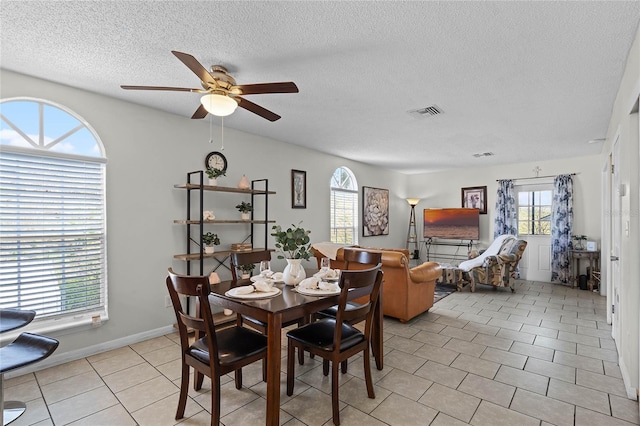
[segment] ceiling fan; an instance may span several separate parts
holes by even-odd
[[[128,90],[148,90],[171,91],[181,91],[204,94],[201,99],[201,104],[191,118],[196,119],[202,119],[209,113],[218,116],[228,116],[239,106],[272,122],[278,120],[281,116],[242,97],[243,95],[281,93],[299,93],[298,87],[292,82],[279,82],[237,85],[235,79],[228,73],[226,68],[220,65],[213,65],[210,72],[202,66],[195,57],[189,54],[176,51],[171,52],[201,79],[202,88],[190,88],[155,86],[141,86],[121,85],[121,88]]]

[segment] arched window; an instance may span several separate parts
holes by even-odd
[[[330,202],[331,224],[331,242],[343,244],[352,244],[354,245],[358,243],[358,187],[356,179],[352,172],[347,167],[339,167],[334,172],[331,179],[331,198]]]
[[[0,100],[0,308],[35,309],[37,316],[31,327],[38,330],[50,330],[88,323],[99,314],[102,321],[107,319],[106,264],[105,173],[106,159],[103,146],[93,129],[81,118],[69,110],[44,100],[20,98]]]

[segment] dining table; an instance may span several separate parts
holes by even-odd
[[[330,307],[338,303],[339,293],[330,295],[313,296],[301,294],[292,286],[281,283],[273,284],[282,292],[273,297],[254,299],[237,298],[228,296],[227,292],[236,287],[250,285],[251,281],[247,279],[225,280],[211,285],[211,292],[209,296],[210,304],[234,311],[236,313],[246,315],[267,323],[267,362],[266,425],[275,426],[279,424],[282,334],[282,324],[294,320],[309,317],[313,314]],[[377,369],[383,370],[383,334],[382,291],[375,307],[372,328],[372,349]],[[366,290],[354,289],[353,297],[363,296]]]

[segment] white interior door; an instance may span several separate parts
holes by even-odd
[[[612,147],[612,157],[611,202],[612,210],[610,216],[611,224],[610,259],[609,259],[612,296],[611,300],[612,310],[612,336],[614,339],[619,353],[620,351],[620,332],[619,319],[621,316],[619,298],[621,273],[619,260],[622,225],[620,183],[619,161],[620,153],[619,139],[616,139]]]

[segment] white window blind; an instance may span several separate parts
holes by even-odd
[[[44,157],[4,152],[0,156],[0,306],[36,310],[38,318],[56,315],[74,315],[78,313],[103,309],[105,305],[105,289],[103,284],[106,262],[104,226],[105,221],[103,184],[104,164],[51,157]]]

